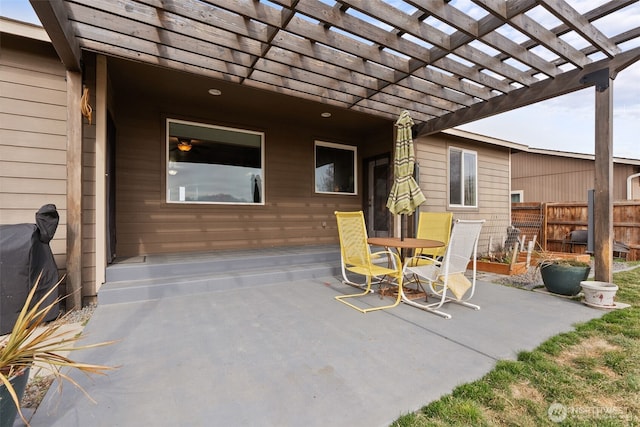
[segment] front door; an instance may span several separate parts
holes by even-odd
[[[371,237],[386,237],[390,236],[390,214],[386,206],[391,184],[390,173],[390,154],[374,157],[365,160],[365,167],[366,175],[365,184],[366,199],[365,215],[368,235]]]

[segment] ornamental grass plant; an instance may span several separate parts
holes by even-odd
[[[69,312],[54,322],[44,322],[48,315],[63,299],[59,297],[49,304],[45,303],[62,282],[60,281],[39,299],[34,301],[34,297],[40,278],[38,279],[30,291],[11,332],[0,340],[0,388],[5,387],[12,399],[24,423],[28,425],[20,406],[20,399],[10,381],[14,376],[25,374],[26,370],[36,365],[52,374],[60,387],[65,380],[77,387],[90,399],[92,399],[81,386],[66,373],[64,368],[76,369],[87,374],[104,374],[115,367],[85,363],[73,360],[66,355],[70,352],[113,344],[113,340],[89,345],[75,345],[82,335],[72,335],[61,329],[63,319]]]

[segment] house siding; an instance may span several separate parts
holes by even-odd
[[[595,178],[594,161],[589,159],[579,159],[535,153],[520,152],[512,155],[512,191],[523,191],[524,202],[587,202],[587,191],[595,187]],[[639,171],[638,166],[619,163],[613,163],[613,200],[627,200],[627,177]]]
[[[20,37],[2,32],[2,54],[0,58],[0,224],[35,223],[35,212],[44,204],[52,203],[56,205],[60,218],[58,228],[50,245],[59,269],[65,269],[66,262],[66,85],[64,68],[50,43]]]
[[[338,244],[334,214],[336,210],[362,210],[362,159],[367,153],[391,151],[393,142],[393,124],[378,132],[372,131],[370,139],[365,135],[293,122],[284,117],[270,115],[245,115],[240,111],[200,108],[187,100],[162,98],[150,93],[137,93],[133,90],[119,91],[115,101],[118,114],[116,121],[117,134],[116,153],[116,227],[117,243],[116,252],[118,256],[133,256],[156,253],[187,252],[281,246]],[[265,205],[230,205],[165,203],[165,121],[167,117],[255,131],[264,132],[265,157],[264,174]],[[341,196],[314,194],[314,140],[325,141],[358,146],[358,194]]]
[[[509,149],[496,147],[486,144],[480,144],[471,140],[440,134],[420,138],[415,141],[416,151],[416,160],[419,166],[421,187],[427,199],[420,209],[428,211],[454,211],[454,217],[462,219],[480,219],[493,214],[506,214],[510,213],[509,190],[510,183],[509,174]],[[477,152],[478,178],[478,208],[470,208],[450,207],[448,203],[448,147],[454,147],[471,150]]]
[[[452,212],[454,219],[485,219],[478,247],[481,252],[490,246],[490,241],[502,241],[507,228],[510,224],[510,175],[509,171],[510,157],[510,152],[508,148],[479,143],[472,140],[440,133],[435,135],[420,138],[415,141],[416,157],[420,173],[420,185],[426,197],[426,202],[420,206],[419,211]],[[475,151],[477,155],[478,179],[478,206],[473,208],[450,207],[448,203],[448,147],[453,147]]]

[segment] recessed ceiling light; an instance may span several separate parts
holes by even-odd
[[[222,91],[218,89],[212,88],[213,89],[209,89],[208,92],[210,95],[217,96],[221,95]]]
[[[328,118],[332,116],[333,115],[329,112],[323,112],[322,114],[321,112],[321,117],[326,118]]]

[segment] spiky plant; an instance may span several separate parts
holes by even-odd
[[[88,345],[74,346],[75,342],[80,339],[80,335],[71,335],[59,329],[65,322],[44,322],[48,315],[63,298],[58,297],[51,303],[47,305],[45,301],[57,288],[61,281],[57,283],[44,295],[39,300],[32,302],[40,280],[40,276],[30,291],[11,332],[0,343],[0,387],[6,387],[23,421],[28,425],[20,407],[19,398],[9,379],[22,373],[35,364],[51,372],[60,385],[65,379],[78,388],[91,399],[83,388],[74,380],[62,371],[62,368],[75,368],[87,374],[103,374],[114,367],[77,362],[64,355],[69,352],[109,345],[115,341],[109,341]]]

